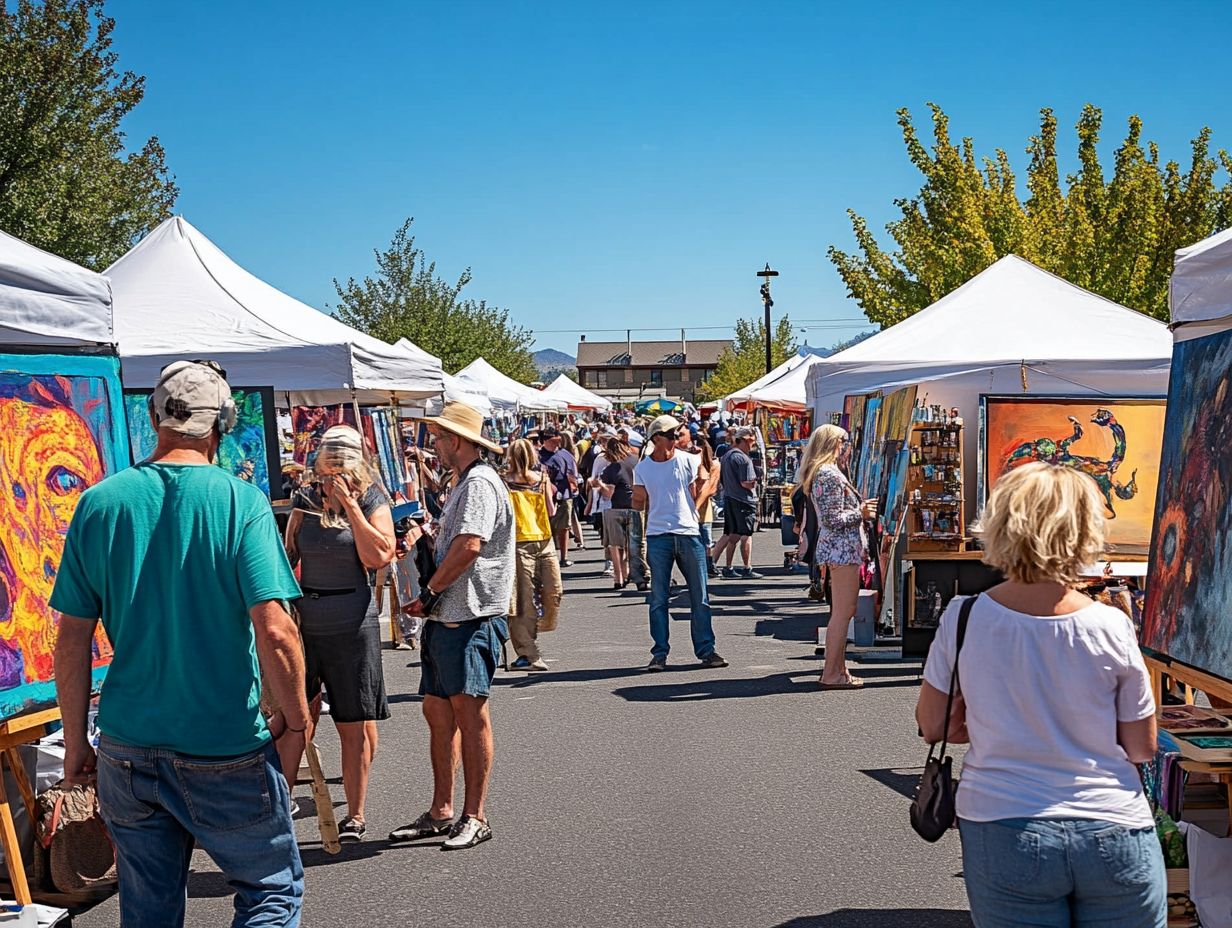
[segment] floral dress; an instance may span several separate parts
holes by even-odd
[[[818,516],[818,536],[814,562],[819,565],[860,565],[864,563],[866,547],[862,531],[861,498],[836,464],[827,464],[820,468],[811,488],[810,495]]]

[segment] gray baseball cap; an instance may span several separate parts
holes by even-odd
[[[229,416],[234,421],[234,407],[231,388],[225,379],[225,372],[214,362],[192,361],[178,361],[166,366],[162,371],[150,401],[159,429],[169,429],[193,438],[205,438],[220,421],[220,412],[224,420]]]

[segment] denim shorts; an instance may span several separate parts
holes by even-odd
[[[1160,844],[1153,827],[1133,829],[1105,821],[1073,819],[1007,819],[990,822],[960,821],[964,876],[974,924],[979,928],[1010,928],[1021,925],[1116,925],[1120,928],[1164,928],[1166,921],[1166,877]]]
[[[459,695],[488,697],[504,643],[510,637],[504,615],[458,623],[455,628],[437,620],[426,621],[421,640],[422,653],[419,692],[421,696],[433,696],[446,699]]]

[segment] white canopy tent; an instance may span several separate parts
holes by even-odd
[[[1006,256],[956,290],[902,322],[842,352],[813,364],[807,374],[807,401],[818,424],[842,408],[844,396],[880,391],[887,393],[917,383],[919,401],[957,409],[972,431],[965,447],[968,498],[973,499],[978,441],[974,440],[981,394],[1152,397],[1166,397],[1171,363],[1171,335],[1163,323],[1077,287],[1014,255]]]
[[[566,402],[571,409],[586,409],[604,412],[610,411],[612,407],[611,401],[583,387],[561,372],[555,380],[542,391],[543,395],[562,400]]]
[[[1177,250],[1169,290],[1171,321],[1179,341],[1225,330],[1232,325],[1232,227],[1193,245]]]
[[[106,277],[39,249],[13,236],[0,232],[0,345],[55,348],[114,345],[111,286]]]
[[[443,396],[430,399],[427,404],[427,411],[433,415],[439,414],[440,408],[445,401],[460,401],[477,410],[486,418],[491,416],[493,408],[487,397],[448,373],[443,371],[442,376],[444,388]],[[406,351],[429,360],[433,363],[440,364],[439,360],[414,343],[404,337],[393,343],[395,348]]]
[[[724,408],[743,405],[748,402],[754,392],[770,384],[799,367],[810,357],[818,357],[817,353],[805,345],[799,349],[796,354],[786,360],[761,377],[744,387],[723,398],[721,402]]]
[[[387,404],[395,394],[399,400],[438,396],[444,388],[440,364],[425,353],[397,348],[356,330],[274,288],[241,268],[181,216],[165,221],[107,270],[115,296],[115,328],[127,386],[152,387],[162,367],[176,359],[205,357],[220,361],[234,385],[269,386],[292,393],[292,403],[309,405],[350,401]]]
[[[519,383],[491,366],[486,360],[480,357],[458,372],[455,377],[468,387],[483,393],[497,409],[563,413],[569,406],[562,400],[547,396],[543,392]]]
[[[813,354],[798,357],[798,362],[792,368],[773,380],[749,392],[747,402],[752,404],[786,410],[801,411],[807,409],[807,378],[812,367],[823,360],[821,356]]]

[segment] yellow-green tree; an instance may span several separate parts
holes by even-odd
[[[746,386],[765,374],[765,325],[763,320],[738,319],[736,323],[733,344],[722,352],[717,362],[714,374],[697,388],[696,397],[698,401],[715,400]],[[777,367],[797,351],[794,329],[785,315],[773,329],[771,343],[772,364]]]
[[[1005,149],[997,148],[992,157],[977,158],[973,139],[951,142],[948,116],[931,103],[933,130],[932,150],[919,139],[909,111],[897,111],[908,155],[924,178],[918,195],[894,201],[902,216],[886,226],[896,248],[884,251],[862,217],[849,209],[859,253],[849,253],[832,246],[828,253],[847,286],[870,320],[888,327],[951,292],[1004,255],[1014,253],[1067,280],[1113,300],[1162,319],[1167,319],[1167,289],[1174,251],[1232,224],[1232,160],[1224,149],[1210,154],[1210,129],[1204,128],[1191,142],[1191,162],[1185,171],[1174,160],[1161,164],[1157,144],[1142,142],[1142,120],[1131,116],[1124,141],[1116,151],[1112,177],[1106,180],[1097,150],[1102,122],[1102,111],[1088,103],[1076,124],[1079,168],[1062,183],[1057,162],[1057,121],[1050,108],[1041,110],[1040,132],[1029,140],[1025,203],[1020,197],[1017,178]]]

